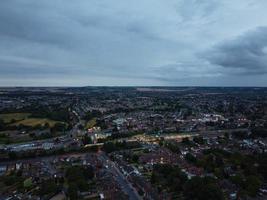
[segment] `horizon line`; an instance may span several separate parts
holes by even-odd
[[[162,86],[158,85],[148,86],[145,85],[141,86],[121,85],[87,85],[85,86],[0,86],[0,88],[76,88],[93,87],[107,87],[105,88],[114,87],[121,87],[138,88],[144,88],[155,87],[168,88],[166,87],[173,88],[191,88],[189,87],[195,88],[193,87],[199,88],[203,87],[204,88],[266,88],[267,86],[200,86],[202,85],[195,86],[197,85],[191,86]]]

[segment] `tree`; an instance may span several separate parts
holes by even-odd
[[[188,153],[185,155],[185,159],[190,162],[192,163],[196,163],[197,161],[196,157],[191,154],[192,153]]]
[[[102,116],[102,113],[100,111],[96,110],[91,110],[93,111],[90,111],[86,113],[84,118],[83,119],[88,121],[96,117],[98,117]]]
[[[174,153],[178,153],[179,154],[180,153],[180,149],[178,144],[175,142],[166,142],[165,145],[165,147],[172,151]]]
[[[200,136],[198,137],[193,138],[193,141],[198,144],[202,144],[201,145],[205,144],[205,141],[203,137]]]
[[[193,141],[188,140],[190,139],[186,137],[182,139],[182,143],[189,146],[193,146],[195,145],[191,142]]]
[[[51,132],[63,132],[65,130],[66,126],[64,123],[55,123],[54,127],[52,129],[51,127]]]
[[[191,180],[187,181],[185,185],[184,186],[184,194],[187,200],[188,199],[196,199],[198,195],[197,194],[199,191],[199,187],[200,187],[202,183],[203,185],[201,178],[199,177],[193,177]]]
[[[72,183],[70,183],[68,189],[68,195],[70,199],[71,200],[77,200],[78,198],[78,188],[76,184]]]
[[[263,137],[261,138],[266,138],[267,136],[267,129],[265,128],[253,128],[251,131],[252,135],[251,133],[250,137],[254,138]]]
[[[215,180],[207,177],[202,178],[200,177],[193,177],[192,179],[187,181],[184,187],[184,194],[186,198],[186,199],[191,200],[191,199],[200,200],[215,200],[213,199],[219,200],[223,200],[224,198],[223,194],[221,190],[216,184]]]
[[[259,190],[262,183],[260,179],[256,176],[250,176],[246,178],[246,184],[245,182],[246,190],[249,196],[253,196],[253,197],[257,195],[257,193]]]
[[[245,131],[234,131],[231,133],[233,137],[240,139],[244,139],[248,137],[248,133]]]
[[[258,170],[260,174],[265,178],[263,179],[267,179],[267,153],[266,153],[259,155],[258,161],[259,165]]]
[[[136,154],[135,153],[132,157],[132,161],[136,163],[138,162],[139,158],[140,157]]]
[[[30,178],[26,179],[23,183],[23,186],[26,188],[30,188],[32,185],[32,178]]]
[[[7,176],[2,177],[3,179],[4,184],[8,186],[10,186],[14,184],[19,183],[21,181],[21,177],[17,177],[16,175],[12,174]]]
[[[90,165],[88,166],[83,170],[83,175],[84,173],[85,178],[90,179],[92,179],[93,178],[95,174],[94,173],[94,168]]]
[[[231,182],[232,182],[237,185],[241,187],[244,187],[245,186],[245,182],[243,177],[241,176],[243,175],[237,174],[233,176],[230,176],[230,178]]]
[[[164,145],[164,137],[161,137],[159,141],[159,145],[162,146]]]
[[[112,142],[105,142],[103,146],[103,150],[108,153],[112,152],[113,151],[117,150],[116,145]]]
[[[53,193],[53,194],[57,192],[59,188],[58,187],[53,179],[50,179],[43,181],[41,184],[40,188],[39,193],[41,196]]]
[[[217,185],[213,184],[208,184],[201,188],[201,191],[200,189],[198,196],[199,194],[199,200],[215,200],[213,199],[219,200],[223,200],[224,198],[223,194],[219,187]]]
[[[85,134],[83,137],[82,141],[84,145],[91,144],[92,144],[92,140],[91,137],[88,136],[88,134]]]
[[[50,127],[49,123],[46,122],[43,126],[42,129],[48,129]]]
[[[82,124],[79,124],[78,127],[79,130],[82,130],[84,128]]]
[[[158,190],[160,191],[163,189],[168,189],[172,192],[176,193],[176,194],[182,191],[182,187],[187,180],[187,178],[186,174],[183,173],[179,167],[166,164],[162,165],[155,165],[153,168],[153,170],[151,178],[151,183],[154,184],[158,186]]]
[[[73,193],[72,189],[75,188],[76,188],[80,191],[85,191],[87,190],[89,186],[88,187],[87,181],[88,179],[92,179],[94,176],[94,171],[93,167],[89,166],[85,168],[80,166],[74,166],[69,168],[68,168],[66,172],[66,177],[69,184],[72,184],[71,192]],[[72,195],[75,196],[75,194]]]
[[[6,126],[3,120],[1,118],[0,121],[0,131],[1,131],[5,130]]]
[[[17,154],[14,152],[12,151],[8,153],[9,158],[13,160],[16,159],[17,159]]]
[[[225,132],[224,135],[225,139],[227,139],[227,141],[230,137],[228,132]]]

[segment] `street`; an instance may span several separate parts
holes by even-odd
[[[112,161],[106,156],[104,152],[102,152],[99,157],[99,158],[103,163],[104,165],[108,167],[108,168],[112,173],[114,176],[114,177],[120,185],[122,190],[128,195],[130,200],[141,200],[142,198],[135,189],[132,185],[127,179],[120,171],[113,161]]]

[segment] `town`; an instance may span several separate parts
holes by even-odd
[[[267,199],[267,88],[217,87],[74,87],[12,88],[0,88],[0,199],[12,200],[23,199],[41,200],[88,199],[119,199],[142,200],[181,199],[188,200],[193,199],[202,200],[227,199],[231,200],[240,199]]]

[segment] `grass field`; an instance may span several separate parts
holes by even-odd
[[[52,120],[45,118],[31,118],[30,115],[32,114],[28,113],[8,113],[6,114],[0,114],[0,120],[1,118],[4,122],[5,123],[12,125],[12,126],[15,125],[15,126],[21,124],[27,126],[33,126],[31,127],[38,125],[45,125],[47,122],[51,128],[52,127],[57,123],[63,123],[61,122]],[[16,122],[11,122],[14,120]]]
[[[49,127],[53,127],[56,123],[63,123],[61,122],[52,120],[44,118],[29,118],[22,120],[12,124],[12,125],[16,125],[15,126],[22,124],[20,125],[30,126],[35,127],[33,126],[41,125],[45,125],[47,122],[49,125]]]
[[[88,129],[94,127],[96,124],[96,118],[92,118],[94,119],[89,120],[86,124],[85,128]]]
[[[10,123],[13,121],[11,120],[19,121],[23,120],[27,118],[32,114],[29,113],[10,113],[6,114],[0,114],[0,120],[1,118],[4,122],[5,123]]]

